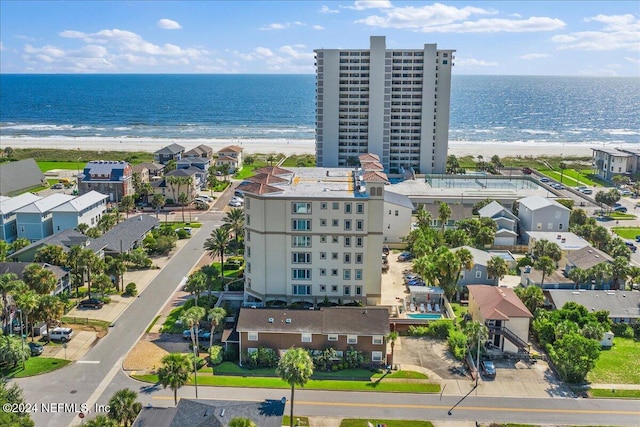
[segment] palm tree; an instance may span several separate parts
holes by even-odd
[[[533,252],[536,257],[548,256],[550,258],[555,262],[559,262],[562,256],[562,253],[560,248],[555,242],[551,242],[547,240],[543,239],[538,241],[534,244]]]
[[[229,233],[229,229],[225,227],[220,227],[212,231],[210,238],[206,239],[203,247],[208,251],[208,255],[213,258],[217,255],[220,259],[221,264],[220,277],[221,282],[224,286],[224,255],[229,243],[230,238]]]
[[[86,234],[86,231],[91,227],[87,224],[85,223],[81,223],[76,226],[76,230],[83,234]]]
[[[14,299],[17,306],[25,316],[24,322],[27,326],[27,330],[29,330],[31,326],[29,316],[36,311],[39,305],[39,295],[34,291],[30,289],[25,289],[15,295]],[[33,334],[31,334],[31,340],[34,340]]]
[[[158,379],[163,388],[169,387],[174,393],[174,403],[177,407],[177,393],[179,389],[188,382],[191,365],[190,361],[185,355],[178,353],[171,353],[161,358],[162,365],[158,371]]]
[[[38,264],[31,264],[24,269],[23,275],[23,279],[26,285],[31,289],[32,289],[39,294],[44,295],[49,294],[55,290],[58,280],[55,274],[50,270],[43,267]]]
[[[442,231],[443,234],[446,227],[447,220],[449,219],[452,213],[451,209],[447,203],[442,202],[439,206],[438,215],[438,219],[441,223]]]
[[[24,237],[19,237],[11,243],[11,249],[14,253],[15,252],[31,244],[30,240]]]
[[[474,261],[473,255],[467,248],[461,248],[454,252],[460,263],[460,267],[457,274],[456,289],[456,300],[459,301],[460,299],[460,294],[461,290],[458,284],[460,280],[460,276],[463,269],[468,271],[472,269]]]
[[[85,272],[86,270],[87,277],[88,293],[89,297],[91,294],[92,278],[92,274],[98,274],[104,270],[105,264],[103,260],[98,257],[91,249],[84,249],[80,255],[78,262]]]
[[[613,281],[612,288],[618,290],[618,289],[625,290],[625,286],[627,278],[629,274],[629,260],[625,258],[620,256],[621,257],[616,257],[611,265],[611,270]]]
[[[525,288],[519,287],[513,289],[522,302],[532,314],[535,314],[536,310],[544,304],[544,296],[541,288],[534,286],[529,286]]]
[[[205,273],[199,271],[190,275],[185,286],[184,290],[193,294],[195,294],[195,305],[198,306],[198,302],[200,294],[202,291],[206,290],[207,286],[207,278]]]
[[[232,231],[234,235],[234,239],[236,243],[236,249],[238,246],[239,240],[239,236],[243,235],[244,225],[244,213],[243,209],[235,208],[229,211],[223,219],[223,221],[228,228]]]
[[[588,280],[590,275],[589,275],[588,271],[582,269],[577,267],[571,269],[568,273],[568,278],[572,280],[575,284],[577,289],[579,289],[580,284],[585,284]]]
[[[494,256],[488,260],[487,265],[487,271],[489,276],[497,278],[497,285],[509,271],[508,265],[504,259],[498,256]]]
[[[387,341],[390,343],[391,351],[391,361],[387,364],[391,365],[393,364],[394,356],[395,341],[399,338],[399,334],[395,331],[391,331],[386,337]]]
[[[418,228],[423,229],[429,228],[431,225],[432,218],[431,217],[431,213],[424,209],[424,205],[423,207],[421,204],[417,212],[417,222]]]
[[[248,418],[236,417],[229,422],[228,427],[257,427],[257,423],[256,425],[251,419]]]
[[[114,420],[117,421],[118,425],[123,425],[126,427],[132,425],[136,418],[142,407],[141,403],[136,401],[137,397],[137,393],[129,389],[125,388],[115,393],[108,402],[109,411],[108,416]]]
[[[76,297],[80,296],[79,295],[79,287],[83,284],[84,280],[84,269],[80,266],[79,258],[83,251],[82,247],[78,245],[73,245],[70,249],[67,255],[67,266],[71,272],[72,286],[75,286],[76,290]]]
[[[116,279],[116,288],[118,291],[123,290],[123,275],[127,270],[126,265],[121,257],[112,257],[106,265],[106,273],[115,277]]]
[[[9,253],[11,249],[11,245],[4,240],[0,240],[0,262],[5,262]]]
[[[183,192],[179,194],[178,199],[178,203],[181,207],[182,220],[183,224],[185,221],[184,210],[186,205],[190,204],[190,199],[188,195]]]
[[[47,327],[47,331],[50,331],[53,324],[61,317],[63,313],[64,305],[57,296],[48,295],[44,295],[40,297],[39,305],[37,311],[39,319],[45,322]],[[49,339],[49,335],[47,335],[47,342]]]
[[[104,296],[107,291],[113,284],[112,280],[111,279],[107,274],[101,273],[94,279],[94,283],[96,290],[100,293],[103,298]]]
[[[197,373],[197,357],[199,354],[199,344],[198,340],[199,330],[199,321],[206,315],[206,311],[203,307],[194,306],[184,311],[180,319],[182,323],[188,325],[193,346],[193,362],[194,382],[196,399],[198,396]]]
[[[109,418],[105,415],[97,415],[94,419],[88,420],[84,424],[84,426],[89,427],[120,427],[117,421]]]
[[[218,325],[225,319],[226,315],[226,309],[219,307],[213,307],[208,313],[211,323],[211,329],[209,347],[211,348],[213,344],[214,332]]]
[[[47,263],[52,265],[63,266],[67,263],[67,256],[62,247],[58,245],[46,245],[37,250],[34,258],[34,262],[43,263]]]
[[[120,208],[124,210],[126,214],[127,219],[129,216],[130,211],[135,207],[135,201],[133,197],[134,196],[128,195],[124,196],[120,202]]]
[[[479,369],[479,357],[480,353],[481,343],[488,339],[488,330],[487,326],[483,324],[478,321],[471,321],[466,323],[465,328],[465,335],[467,336],[468,348],[471,353],[472,346],[476,344],[476,350],[477,354],[476,359],[476,369]],[[477,387],[479,375],[481,374],[477,370],[476,377],[476,387]]]
[[[308,381],[313,374],[313,362],[309,354],[305,349],[291,347],[280,359],[275,373],[282,379],[288,383],[291,387],[290,418],[290,427],[294,426],[294,393],[296,385],[303,387]]]
[[[158,218],[160,209],[165,206],[166,202],[164,195],[160,194],[154,194],[152,198],[151,204],[154,208],[156,211],[156,218]]]
[[[225,163],[221,165],[220,164],[220,168],[221,172],[225,179],[225,181],[229,181],[229,177],[230,165]]]
[[[539,257],[534,263],[534,268],[542,272],[542,276],[541,280],[540,287],[543,288],[545,277],[551,274],[555,271],[555,263],[550,257],[546,256]]]
[[[13,293],[19,285],[18,279],[16,275],[12,273],[6,273],[0,275],[0,292],[2,296],[2,305],[3,309],[2,313],[3,323],[3,331],[6,330],[9,319],[8,295]]]

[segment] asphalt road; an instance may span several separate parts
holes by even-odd
[[[59,427],[69,425],[74,419],[79,421],[77,414],[81,408],[74,407],[86,402],[91,408],[98,399],[106,403],[112,393],[100,399],[114,377],[121,372],[121,367],[124,357],[138,340],[151,322],[201,255],[204,241],[215,227],[221,223],[222,214],[206,214],[210,216],[217,216],[216,220],[203,222],[202,228],[187,243],[183,249],[176,253],[168,264],[139,296],[137,300],[126,309],[106,336],[100,340],[81,360],[65,368],[46,375],[16,380],[23,389],[26,401],[32,403],[51,403],[72,404],[57,413],[44,413],[40,411],[31,415],[38,427],[43,426]]]

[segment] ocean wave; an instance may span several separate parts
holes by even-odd
[[[602,129],[602,131],[611,135],[640,135],[640,132],[628,129]]]

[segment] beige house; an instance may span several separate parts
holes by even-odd
[[[233,145],[225,147],[218,151],[218,157],[215,162],[215,166],[219,167],[225,164],[229,166],[229,172],[232,173],[241,170],[243,166],[243,154],[244,148],[237,146]]]
[[[384,240],[383,230],[385,195],[385,180],[363,174],[357,168],[292,168],[288,170],[277,167],[266,167],[255,171],[261,178],[255,182],[247,181],[236,187],[245,194],[245,301],[264,302],[278,300],[286,302],[305,301],[312,304],[322,302],[325,298],[331,301],[344,303],[358,301],[368,305],[378,304],[381,296],[381,253]]]
[[[151,184],[153,190],[153,194],[161,194],[169,201],[173,201],[174,204],[177,204],[178,198],[181,193],[187,194],[190,202],[196,197],[200,188],[200,180],[198,177],[198,172],[203,172],[196,168],[190,168],[188,169],[177,169],[166,174],[161,180],[153,181]],[[187,182],[177,184],[179,183],[174,183],[172,177],[177,177]]]
[[[479,321],[489,327],[489,337],[488,342],[493,347],[505,352],[516,353],[520,351],[528,351],[528,334],[530,320],[533,316],[511,288],[481,285],[469,286],[469,313],[474,321]]]

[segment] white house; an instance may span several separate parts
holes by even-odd
[[[223,165],[228,165],[230,173],[241,170],[243,166],[243,154],[244,148],[237,146],[234,145],[225,147],[218,151],[218,156],[215,162],[215,166],[219,167]]]
[[[497,228],[494,240],[493,245],[498,246],[512,246],[516,244],[518,236],[517,230],[518,222],[518,217],[499,203],[493,200],[491,203],[478,210],[478,216],[483,217],[491,218],[496,222]]]
[[[520,234],[524,242],[528,243],[529,236],[525,232],[532,231],[536,231],[559,232],[568,231],[569,223],[570,209],[555,201],[538,195],[534,195],[519,200],[518,214]]]
[[[402,195],[385,190],[384,197],[384,219],[383,230],[385,243],[401,243],[403,238],[409,235],[411,228],[413,205],[407,196]]]

